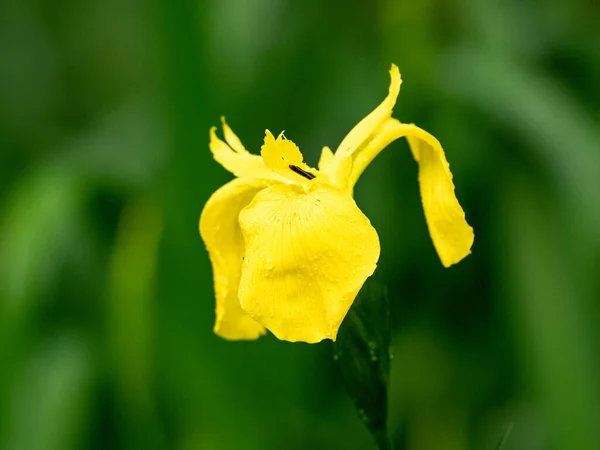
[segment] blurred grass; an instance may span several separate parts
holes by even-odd
[[[454,174],[457,193],[477,234],[472,256],[448,271],[441,267],[427,233],[419,202],[415,167],[405,143],[395,143],[374,162],[357,187],[357,201],[379,231],[392,304],[394,358],[391,372],[390,425],[398,450],[494,449],[510,422],[514,426],[502,449],[581,450],[600,448],[600,337],[597,324],[600,320],[600,97],[599,8],[591,2],[554,0],[413,2],[381,0],[375,2],[209,1],[110,1],[94,4],[6,0],[0,4],[0,446],[9,450],[100,448],[254,449],[369,448],[373,445],[342,388],[329,345],[287,344],[268,336],[252,343],[225,343],[212,334],[213,300],[211,268],[197,231],[198,214],[209,195],[231,177],[213,161],[207,147],[208,130],[224,113],[249,150],[258,151],[266,128],[283,131],[299,145],[313,166],[322,145],[336,146],[347,131],[385,96],[389,63],[399,64],[404,81],[395,116],[431,131],[444,145]]]

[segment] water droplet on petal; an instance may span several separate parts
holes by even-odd
[[[271,273],[274,267],[274,264],[272,260],[270,259],[266,259],[265,262],[265,274],[268,278],[269,277],[273,275]]]

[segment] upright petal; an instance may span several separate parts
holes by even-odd
[[[266,129],[264,143],[261,149],[261,153],[265,166],[281,176],[291,181],[302,184],[308,184],[308,182],[316,177],[316,171],[303,162],[303,156],[296,144],[290,140],[286,139],[282,131],[276,140],[270,131]]]
[[[342,165],[344,160],[352,156],[354,152],[359,151],[363,146],[367,145],[373,134],[378,128],[382,122],[391,117],[392,111],[399,93],[402,80],[397,66],[392,64],[390,71],[390,84],[387,96],[379,106],[357,124],[342,141],[335,152],[334,159],[334,163],[331,168],[334,172]],[[332,180],[339,178],[332,175]]]
[[[321,155],[318,163],[318,167],[319,171],[322,171],[327,172],[334,159],[334,155],[330,148],[328,146],[324,146],[322,149]]]
[[[239,291],[242,308],[280,339],[313,343],[326,338],[335,339],[339,327],[362,285],[375,270],[380,250],[378,237],[375,230],[351,197],[326,184],[314,183],[307,191],[298,185],[276,185],[259,192],[252,201],[240,214],[240,223],[246,246]]]
[[[227,143],[235,152],[242,154],[247,154],[249,153],[245,148],[238,137],[228,125],[224,116],[222,116],[221,120],[223,131],[224,136]]]
[[[364,170],[377,155],[393,141],[402,137],[407,137],[414,159],[419,163],[419,180],[422,202],[427,223],[432,240],[443,265],[447,267],[458,262],[468,255],[474,239],[473,229],[469,226],[465,219],[465,215],[455,195],[451,172],[443,150],[438,140],[427,132],[412,124],[403,124],[391,117],[380,126],[377,136],[355,156],[355,160],[348,187],[349,191]]]
[[[244,254],[244,243],[239,224],[238,216],[240,212],[265,185],[263,181],[247,179],[235,179],[218,190],[211,196],[204,208],[200,217],[199,230],[209,254],[213,269],[214,286],[216,298],[216,319],[214,329],[215,333],[226,339],[235,340],[246,340],[255,339],[266,332],[264,327],[255,321],[241,308],[238,296],[238,290],[242,261]]]
[[[253,177],[262,178],[281,179],[281,177],[264,166],[263,160],[260,156],[251,154],[247,152],[237,137],[228,126],[223,118],[222,120],[225,136],[227,143],[221,140],[216,133],[216,127],[211,128],[209,134],[210,137],[209,146],[215,160],[227,170],[238,177]]]

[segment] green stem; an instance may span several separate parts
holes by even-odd
[[[393,450],[393,446],[391,440],[390,440],[386,431],[378,431],[380,432],[376,432],[372,433],[379,450]]]
[[[333,345],[336,359],[338,363],[345,388],[355,403],[359,417],[371,433],[380,450],[391,450],[392,446],[387,434],[387,404],[390,361],[389,356],[390,332],[389,301],[386,288],[379,276],[375,275],[366,281],[340,327],[337,338]]]

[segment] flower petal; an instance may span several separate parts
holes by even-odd
[[[261,148],[261,153],[265,166],[273,170],[280,170],[278,169],[289,171],[289,165],[303,165],[303,157],[297,145],[293,142],[285,138],[285,137],[282,131],[276,140],[272,134],[268,129],[265,132],[264,144]]]
[[[199,230],[209,254],[213,269],[214,285],[216,300],[216,319],[214,330],[216,334],[226,339],[235,340],[245,340],[256,339],[265,332],[264,327],[255,321],[241,308],[238,296],[238,289],[244,249],[244,243],[238,220],[239,212],[250,203],[253,197],[266,186],[265,181],[246,179],[235,179],[222,187],[211,196],[204,208],[200,217]]]
[[[212,127],[209,133],[210,137],[209,146],[215,160],[230,172],[239,177],[255,177],[262,178],[281,179],[281,177],[272,171],[266,168],[261,157],[247,152],[237,137],[222,118],[225,137],[228,143],[226,143],[216,136],[216,127]]]
[[[319,171],[328,172],[329,168],[333,161],[334,155],[330,148],[328,146],[324,146],[322,149],[321,155],[318,163],[318,167]]]
[[[443,265],[447,267],[460,261],[469,254],[474,238],[473,230],[466,221],[464,212],[455,195],[451,172],[443,150],[440,143],[435,137],[413,124],[402,124],[398,120],[391,118],[380,125],[377,135],[359,154],[355,155],[355,160],[348,187],[350,191],[363,171],[378,154],[393,141],[401,137],[407,137],[414,159],[419,163],[419,180],[422,202],[427,223],[432,240]]]
[[[296,144],[290,140],[286,139],[282,131],[276,140],[270,130],[266,130],[265,134],[264,143],[261,149],[261,153],[265,166],[272,170],[281,176],[297,183],[306,184],[317,176],[314,170],[303,162],[303,156]]]
[[[474,240],[473,228],[466,223],[465,214],[456,197],[452,174],[440,143],[435,137],[414,125],[406,125],[407,129],[406,137],[409,143],[414,159],[419,163],[419,180],[421,196],[426,219],[432,240],[443,265],[447,267],[457,263],[471,253],[470,249]]]
[[[372,137],[373,133],[377,130],[381,123],[390,117],[398,95],[400,88],[402,82],[398,67],[392,63],[390,71],[390,84],[387,96],[379,106],[357,124],[348,134],[339,145],[334,156],[334,163],[331,170],[336,170],[342,165],[342,161],[352,156],[354,152],[359,151]],[[330,177],[338,182],[339,177],[332,175]]]
[[[221,119],[223,131],[224,136],[227,143],[234,151],[241,154],[245,154],[249,153],[245,148],[238,137],[231,129],[228,125],[226,121],[224,116],[222,116]]]
[[[246,246],[246,258],[243,262],[239,293],[242,308],[280,339],[313,343],[326,338],[335,339],[339,327],[364,282],[375,270],[380,250],[378,236],[367,218],[356,205],[352,197],[326,184],[314,183],[308,191],[297,185],[276,185],[259,192],[252,201],[240,214],[240,223]]]

